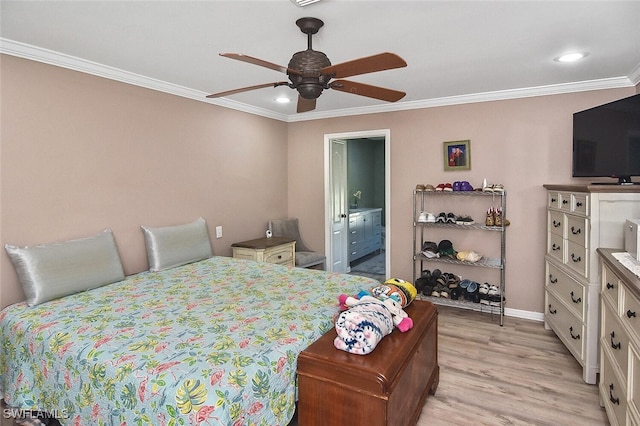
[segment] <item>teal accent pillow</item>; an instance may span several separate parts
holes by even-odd
[[[28,305],[32,306],[71,294],[95,288],[124,279],[124,273],[113,235],[111,229],[107,229],[94,236],[85,238],[39,245],[22,247],[6,244],[5,248],[16,270],[21,285],[25,294]]]
[[[150,271],[159,271],[168,269],[212,257],[212,250],[206,223],[206,221],[201,217],[194,222],[180,225],[153,228],[142,225]]]

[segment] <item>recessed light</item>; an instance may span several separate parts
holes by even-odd
[[[291,102],[291,99],[287,98],[289,97],[282,96],[277,98],[276,97],[276,102],[281,103],[287,103]]]
[[[553,59],[556,61],[559,62],[574,62],[584,58],[589,55],[588,54],[587,52],[571,52],[573,53],[569,53],[561,55]]]

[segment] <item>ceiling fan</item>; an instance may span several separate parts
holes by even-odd
[[[221,53],[222,56],[286,73],[291,81],[284,81],[262,84],[208,95],[207,98],[216,98],[252,90],[269,87],[287,86],[298,91],[297,113],[315,110],[317,99],[325,89],[330,89],[391,102],[395,102],[406,96],[405,92],[341,79],[347,77],[397,68],[406,67],[406,62],[396,54],[390,53],[382,53],[333,65],[324,53],[312,49],[312,35],[317,33],[324,24],[320,19],[305,17],[297,20],[296,24],[303,33],[307,34],[308,44],[307,50],[295,53],[286,67],[246,55],[235,53]]]

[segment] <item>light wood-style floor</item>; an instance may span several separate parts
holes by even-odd
[[[609,425],[604,409],[600,407],[597,386],[585,384],[582,380],[582,368],[552,332],[545,330],[541,322],[505,317],[504,326],[500,327],[495,316],[493,322],[489,315],[455,308],[439,307],[439,350],[440,382],[435,395],[428,398],[418,422],[418,426],[465,425]]]

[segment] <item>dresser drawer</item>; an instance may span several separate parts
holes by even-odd
[[[602,281],[601,294],[604,299],[605,297],[614,309],[616,314],[618,313],[619,309],[619,296],[621,293],[620,289],[621,287],[621,283],[618,278],[605,263],[601,263],[602,267]]]
[[[636,350],[636,348],[631,348],[629,355],[631,359],[630,365],[631,367],[631,376],[628,378],[629,382],[628,386],[629,392],[628,399],[630,406],[629,408],[636,413],[640,413],[640,354]]]
[[[571,211],[577,214],[586,215],[589,210],[588,209],[589,195],[582,193],[574,193],[571,197]]]
[[[547,253],[555,258],[560,262],[564,263],[564,240],[561,235],[557,235],[549,232],[548,237],[548,242]]]
[[[572,195],[571,193],[559,192],[559,208],[563,211],[568,212],[572,211]]]
[[[265,252],[265,256],[264,261],[269,263],[284,264],[291,263],[294,255],[291,247],[284,247],[282,248],[278,248],[271,250]]]
[[[622,322],[633,335],[631,336],[637,340],[640,340],[640,301],[629,291],[625,287],[622,290],[623,301],[622,306]]]
[[[547,207],[550,208],[555,209],[559,209],[560,207],[560,193],[556,191],[548,191],[547,194]]]
[[[547,290],[553,293],[555,297],[564,302],[574,314],[582,321],[584,321],[586,308],[585,291],[585,286],[568,275],[551,263],[547,262],[547,282],[546,284]]]
[[[601,344],[612,356],[612,358],[618,366],[623,377],[627,378],[629,345],[629,337],[622,325],[618,316],[606,302],[603,306],[601,330]],[[621,384],[626,387],[626,383]]]
[[[626,419],[627,403],[626,396],[626,390],[621,384],[618,378],[615,374],[612,365],[612,361],[604,351],[604,355],[601,360],[600,394],[601,399],[604,403],[611,425],[626,425]]]
[[[588,247],[589,220],[586,218],[573,215],[566,215],[566,234],[569,241],[573,242],[582,246],[586,248]]]
[[[565,259],[565,264],[570,268],[586,278],[588,278],[588,250],[583,246],[575,243],[570,240],[567,245],[567,250]]]
[[[584,361],[584,327],[582,322],[571,313],[552,293],[547,291],[547,305],[545,314],[545,318],[555,332],[563,341],[567,347],[582,364]]]
[[[563,237],[565,228],[563,225],[565,220],[564,213],[558,211],[550,210],[548,212],[548,223],[547,227],[550,232],[556,235]]]

